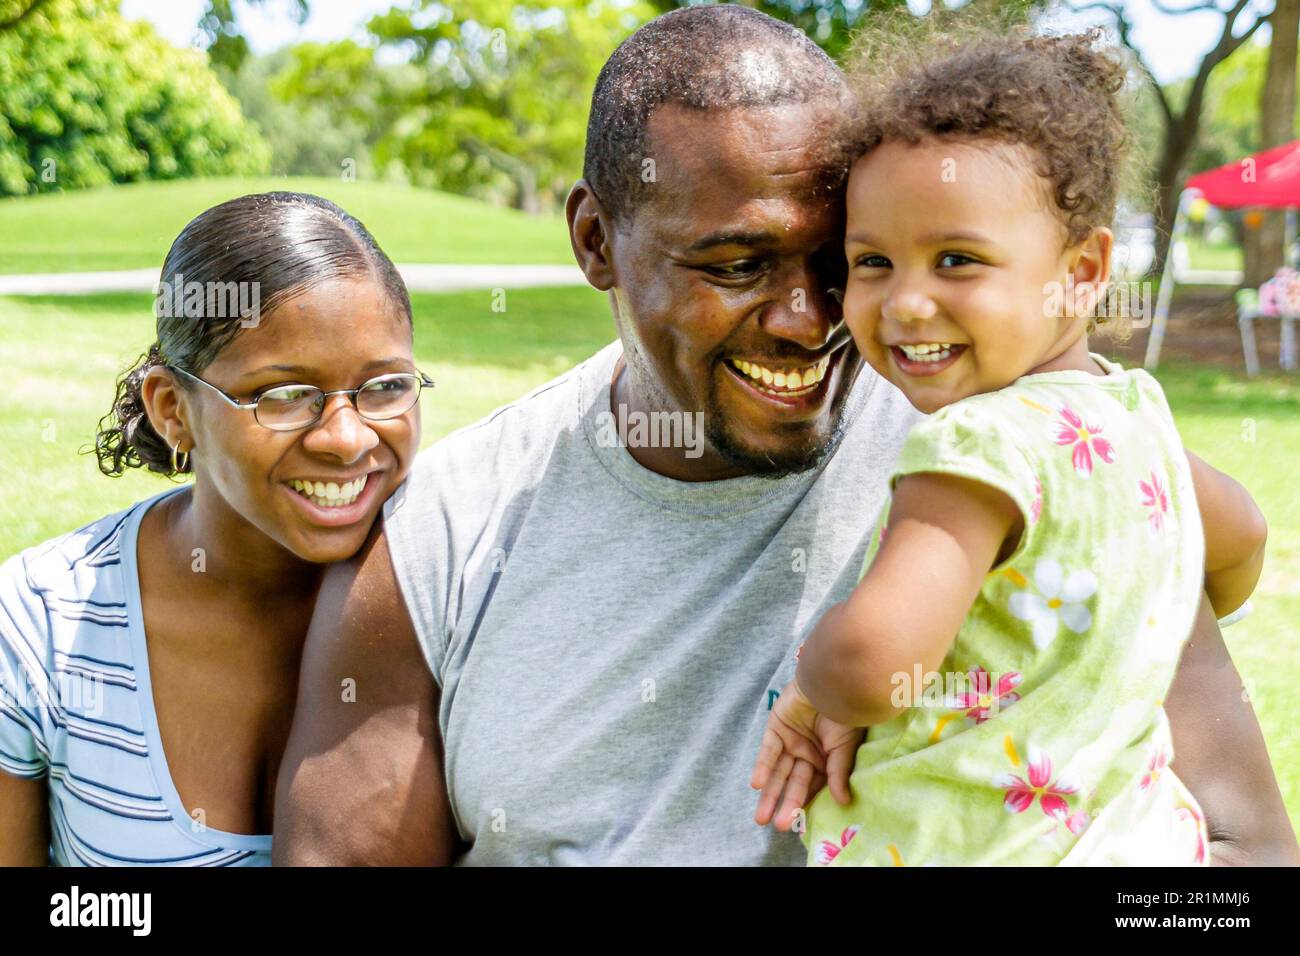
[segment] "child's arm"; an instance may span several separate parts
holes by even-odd
[[[1012,498],[990,485],[944,473],[908,474],[897,483],[889,515],[887,535],[870,568],[848,599],[827,612],[804,644],[796,673],[797,686],[817,710],[842,725],[865,726],[886,722],[903,710],[891,700],[900,674],[911,678],[918,663],[922,674],[936,670],[943,661],[993,564],[1012,553],[1023,528],[1023,520]],[[913,698],[919,697],[922,687],[912,687]]]
[[[1205,588],[1217,617],[1224,617],[1244,604],[1255,588],[1263,566],[1267,527],[1264,516],[1246,489],[1231,477],[1213,468],[1191,453],[1187,453],[1204,529],[1205,545]]]

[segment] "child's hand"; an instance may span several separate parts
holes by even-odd
[[[776,830],[784,832],[792,828],[796,813],[829,781],[831,792],[842,805],[851,801],[848,783],[855,754],[866,730],[837,723],[818,713],[792,680],[781,692],[772,708],[751,780],[751,787],[762,790],[755,816],[757,824],[765,825],[775,817]],[[778,813],[776,808],[784,789],[784,798]]]

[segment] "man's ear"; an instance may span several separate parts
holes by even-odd
[[[1070,274],[1073,286],[1075,315],[1092,315],[1095,304],[1104,302],[1110,280],[1113,242],[1113,234],[1109,228],[1096,227],[1079,243],[1071,257]]]
[[[181,389],[172,372],[160,366],[153,366],[146,372],[141,384],[141,401],[151,426],[170,448],[179,445],[179,453],[189,452],[195,445],[188,424],[188,410],[185,393]]]
[[[610,246],[610,218],[602,208],[593,190],[584,178],[576,182],[566,200],[566,215],[572,247],[575,257],[589,284],[601,292],[607,292],[615,285]]]

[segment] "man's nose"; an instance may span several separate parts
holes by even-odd
[[[790,273],[781,293],[772,300],[760,315],[760,325],[768,334],[794,342],[811,352],[824,347],[834,331],[842,321],[842,288],[832,288],[827,278],[809,264]]]
[[[358,413],[349,396],[339,394],[329,398],[319,421],[309,429],[303,440],[305,449],[314,454],[336,457],[341,464],[350,464],[358,460],[377,445],[380,440],[378,435]]]

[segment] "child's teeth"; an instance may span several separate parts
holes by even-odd
[[[903,345],[899,346],[910,361],[917,362],[937,362],[948,358],[952,353],[952,343],[925,343],[917,345]]]

